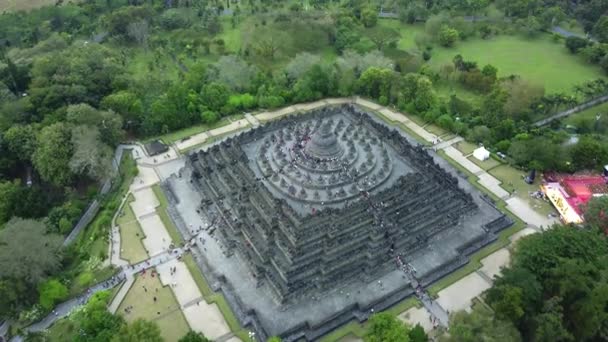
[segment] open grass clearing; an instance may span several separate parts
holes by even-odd
[[[129,199],[125,203],[118,216],[117,221],[121,238],[121,249],[120,254],[122,259],[129,261],[132,264],[145,260],[149,257],[142,240],[146,237],[129,204],[135,199],[132,195],[129,195]]]
[[[454,48],[435,47],[432,52],[432,57],[428,64],[437,69],[446,64],[451,64],[454,55],[461,54],[465,60],[476,61],[480,68],[489,63],[498,68],[499,76],[519,75],[524,79],[534,83],[544,85],[547,93],[561,92],[572,93],[572,87],[583,82],[596,79],[602,75],[600,68],[592,66],[582,60],[581,57],[570,54],[561,42],[553,42],[549,34],[542,34],[538,38],[530,39],[518,36],[499,36],[488,40],[474,39],[458,42]]]
[[[129,323],[139,318],[156,322],[161,329],[161,335],[165,341],[176,341],[188,332],[190,328],[172,291],[169,287],[161,285],[158,275],[152,276],[149,269],[144,275],[138,275],[118,308],[117,314],[121,314],[125,319]],[[125,312],[125,309],[131,307],[130,313]]]
[[[25,11],[45,6],[55,5],[56,1],[54,0],[0,0],[0,13],[5,12],[12,12],[21,10],[25,10]]]
[[[383,19],[378,21],[378,26],[388,27],[394,29],[399,32],[400,36],[397,46],[400,50],[411,51],[417,48],[415,42],[415,37],[418,35],[424,34],[424,25],[418,25],[402,24],[399,20],[389,19]]]

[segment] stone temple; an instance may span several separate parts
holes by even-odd
[[[445,161],[416,143],[403,132],[392,129],[373,115],[351,105],[324,108],[272,122],[228,138],[204,150],[190,154],[179,174],[168,179],[162,186],[172,202],[171,215],[187,238],[191,235],[187,225],[199,218],[211,237],[206,245],[197,244],[199,265],[214,289],[223,292],[240,321],[262,339],[278,334],[285,340],[313,340],[351,320],[365,320],[372,311],[383,310],[413,294],[413,288],[394,262],[397,256],[414,266],[419,281],[426,286],[467,263],[469,255],[497,238],[497,232],[512,224],[511,220],[500,212]]]

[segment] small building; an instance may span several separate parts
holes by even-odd
[[[155,140],[147,144],[145,144],[145,148],[148,155],[150,156],[154,156],[168,151],[168,146],[163,143],[159,140]]]
[[[490,153],[484,146],[478,148],[473,151],[473,156],[477,159],[481,161],[484,161],[490,158]]]

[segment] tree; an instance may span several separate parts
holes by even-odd
[[[142,21],[133,22],[127,26],[127,33],[130,38],[137,43],[147,49],[149,33],[149,26],[147,20],[140,20]]]
[[[573,166],[577,169],[593,169],[604,165],[608,160],[608,151],[605,146],[595,139],[590,136],[582,136],[576,144],[572,146],[570,150]]]
[[[574,54],[587,47],[590,43],[590,41],[584,38],[579,37],[575,36],[569,36],[571,37],[567,37],[565,41],[565,45],[570,52]]]
[[[44,180],[56,185],[66,185],[72,180],[72,173],[70,172],[69,163],[72,153],[73,147],[71,141],[71,136],[69,128],[64,123],[56,123],[42,129],[38,135],[37,140],[37,147],[33,155],[32,161],[36,169]]]
[[[202,333],[191,331],[188,332],[188,333],[178,340],[178,342],[210,342],[210,340],[205,337]]]
[[[43,308],[47,310],[51,310],[55,305],[57,303],[67,298],[69,293],[67,287],[58,280],[56,279],[48,279],[38,285],[39,298],[39,302]]]
[[[536,328],[534,332],[534,340],[537,341],[549,342],[556,341],[574,341],[574,337],[572,335],[563,325],[563,309],[559,303],[560,297],[553,297],[546,302],[542,312],[534,318],[534,324]]]
[[[272,36],[270,38],[264,39],[260,39],[258,40],[256,49],[257,53],[263,57],[273,60],[278,50],[278,45],[277,43]]]
[[[474,305],[471,314],[464,311],[457,312],[450,317],[450,325],[449,336],[443,336],[442,340],[448,341],[461,342],[496,341],[497,342],[518,342],[522,340],[520,335],[516,328],[509,322],[496,319],[491,311],[480,305]]]
[[[593,36],[599,41],[603,43],[608,43],[608,16],[604,15],[602,15],[598,21],[596,23],[593,28]]]
[[[492,307],[494,309],[497,318],[517,324],[524,314],[523,292],[521,288],[508,285],[501,286],[503,287],[496,286],[492,288],[491,296],[490,299]]]
[[[497,78],[498,72],[498,69],[495,67],[489,64],[488,64],[484,66],[481,71],[481,72],[483,76],[491,78],[494,82]]]
[[[418,324],[410,330],[408,334],[410,342],[426,342],[429,340],[428,336],[424,330],[424,328],[419,324]]]
[[[30,161],[36,148],[36,129],[31,125],[14,125],[7,130],[3,135],[3,139],[7,144],[9,149],[15,156],[18,160],[25,161]]]
[[[368,31],[368,36],[371,41],[375,44],[377,49],[381,51],[388,45],[399,40],[400,36],[398,31],[389,27],[383,26],[376,26]]]
[[[376,9],[370,6],[368,6],[361,10],[361,20],[364,26],[370,28],[368,27],[373,27],[376,25],[378,18],[378,13]]]
[[[608,235],[608,196],[603,196],[599,197],[593,197],[587,204],[584,210],[584,214],[585,222],[589,225],[603,231]]]
[[[299,53],[288,63],[289,64],[285,67],[285,71],[290,80],[296,80],[306,73],[311,70],[313,66],[321,62],[321,58],[317,55],[313,55],[307,52]]]
[[[440,30],[439,33],[438,39],[440,44],[445,47],[452,47],[457,40],[458,40],[459,34],[457,30],[446,25],[443,25]]]
[[[50,54],[41,56],[35,60],[31,71],[32,79],[29,98],[33,105],[36,113],[48,114],[60,107],[72,104],[87,103],[96,107],[102,98],[111,93],[116,85],[115,81],[125,73],[119,58],[115,51],[102,45],[90,43],[85,45],[75,44],[66,49]]]
[[[407,326],[389,313],[379,313],[371,316],[368,322],[369,326],[368,331],[364,338],[364,341],[369,342],[409,342],[409,330]]]
[[[561,7],[553,6],[548,8],[541,12],[539,17],[541,24],[542,29],[549,29],[554,26],[558,25],[567,18],[566,14],[563,11]]]
[[[100,141],[108,145],[113,146],[118,145],[124,137],[125,133],[122,128],[123,124],[123,120],[120,115],[112,111],[102,111],[94,108],[87,104],[68,105],[66,112],[66,121],[76,125],[85,125],[97,128],[98,129]]]
[[[78,331],[80,332],[73,337],[75,342],[100,342],[111,341],[118,333],[121,328],[125,323],[121,316],[111,314],[107,309],[107,304],[110,298],[110,291],[102,291],[94,294],[88,301],[83,310],[78,310],[71,320],[75,322]]]
[[[123,325],[119,332],[117,336],[112,339],[113,342],[164,342],[160,334],[160,329],[155,322],[146,321],[142,319],[137,319],[132,323],[128,325]]]
[[[129,27],[132,23],[149,19],[153,16],[154,12],[152,9],[146,6],[124,6],[110,13],[102,18],[102,20],[109,34],[116,36],[119,38],[126,38],[129,32]]]
[[[46,276],[58,270],[60,266],[60,250],[63,240],[61,236],[54,234],[45,234],[46,228],[42,222],[29,219],[14,218],[6,224],[3,230],[0,230],[0,257],[0,279],[12,278],[17,279],[23,279],[31,284],[35,284]]]
[[[414,102],[415,107],[420,113],[429,109],[435,104],[436,100],[436,95],[433,88],[431,80],[428,77],[424,76],[418,79],[416,85],[416,90]]]
[[[128,128],[138,124],[144,111],[142,102],[136,94],[132,92],[122,90],[104,97],[100,105],[102,109],[117,113],[122,117],[126,127]]]
[[[536,103],[541,100],[545,93],[544,86],[536,84],[534,84],[520,78],[516,78],[511,80],[506,80],[500,83],[500,87],[504,90],[507,95],[507,98],[503,108],[505,114],[516,120],[525,119],[532,109],[532,104]]]
[[[372,67],[363,72],[358,81],[358,87],[360,92],[365,95],[375,99],[378,99],[383,96],[388,98],[390,94],[390,89],[394,76],[394,72],[391,70]]]
[[[0,227],[11,218],[14,212],[15,206],[17,202],[17,198],[21,192],[19,190],[20,184],[18,180],[13,181],[0,181]]]
[[[113,152],[111,148],[103,143],[100,138],[100,133],[97,127],[79,125],[72,130],[71,139],[74,150],[73,154],[69,162],[70,169],[74,174],[79,175],[86,176],[92,179],[101,180],[109,176],[112,170],[112,164]]]
[[[223,85],[219,83],[213,82],[204,86],[201,92],[200,96],[201,96],[200,100],[206,107],[213,111],[219,111],[226,103],[228,99],[230,94],[227,88]]]
[[[352,70],[358,78],[362,73],[372,67],[384,69],[393,69],[393,62],[391,59],[384,56],[381,51],[375,50],[369,52],[365,54],[359,54],[351,50],[346,50],[337,60],[336,62],[341,74],[348,70]]]
[[[542,28],[541,24],[535,16],[530,16],[525,19],[521,19],[517,21],[517,23],[520,29],[523,33],[529,37],[533,37],[539,34]]]
[[[209,74],[216,77],[214,78],[231,89],[231,90],[240,92],[249,90],[251,86],[252,81],[257,73],[257,69],[249,64],[245,61],[235,56],[222,56],[214,66],[215,76],[210,70]]]

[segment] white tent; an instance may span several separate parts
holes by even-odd
[[[489,158],[490,156],[490,152],[487,150],[483,146],[478,148],[473,151],[473,156],[478,159],[478,160],[483,161]]]

